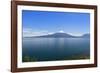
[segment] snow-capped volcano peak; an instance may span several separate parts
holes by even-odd
[[[64,31],[62,30],[60,30],[59,33],[64,33]]]

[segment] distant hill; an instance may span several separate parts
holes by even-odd
[[[90,34],[85,34],[81,36],[75,36],[65,33],[56,33],[52,34],[49,34],[47,35],[35,36],[29,38],[89,38],[90,36]]]
[[[72,38],[76,37],[65,33],[55,33],[53,34],[40,36],[35,36],[37,37],[41,38],[39,37],[51,38],[69,38],[72,37]]]
[[[80,37],[84,38],[90,38],[90,34],[85,34]]]

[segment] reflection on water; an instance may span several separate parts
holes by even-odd
[[[62,60],[68,60],[83,59],[89,59],[90,57],[90,42],[89,38],[23,38],[22,54],[23,58],[23,62],[43,61],[47,61]]]

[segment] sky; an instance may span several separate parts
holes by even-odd
[[[80,36],[84,34],[90,33],[90,14],[88,13],[67,12],[63,12],[43,11],[27,10],[23,10],[22,13],[22,21],[23,31],[23,35],[24,37],[29,36],[38,36],[43,35],[56,33],[57,32],[66,33],[76,36]]]

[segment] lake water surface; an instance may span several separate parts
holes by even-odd
[[[79,59],[77,60],[82,59],[89,59],[90,57],[90,42],[89,38],[23,38],[22,51],[22,61],[24,62],[28,62],[43,61],[48,61],[63,60],[74,60]]]

